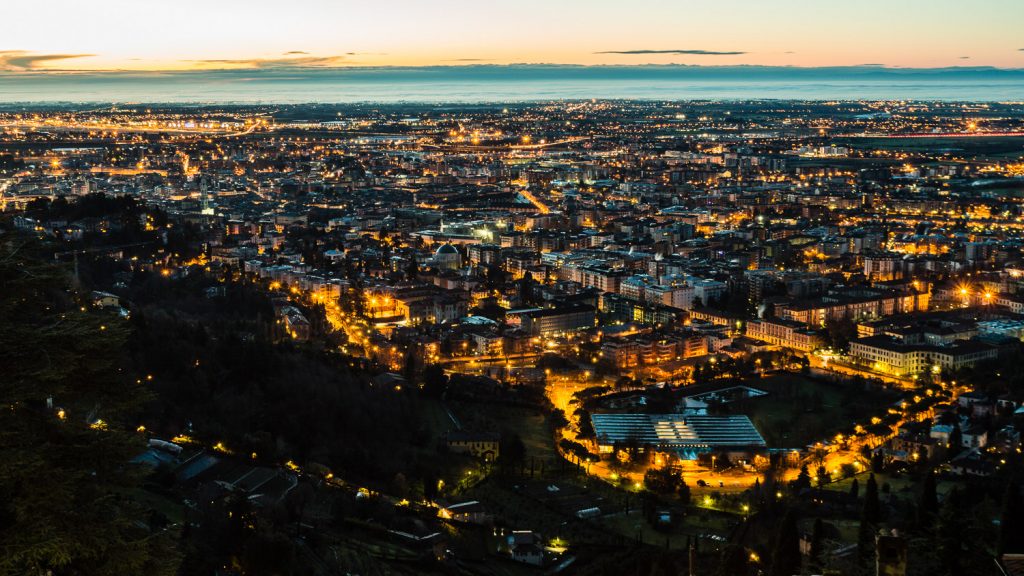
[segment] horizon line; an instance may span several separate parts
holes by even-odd
[[[387,64],[360,65],[356,64],[337,65],[280,65],[271,67],[245,66],[214,68],[143,68],[45,69],[41,68],[11,69],[0,69],[0,76],[24,75],[29,76],[86,74],[161,74],[165,73],[184,74],[232,72],[256,72],[275,73],[300,71],[305,72],[314,71],[318,72],[368,70],[404,70],[496,68],[566,68],[589,69],[632,69],[649,68],[662,69],[669,68],[692,69],[832,70],[862,70],[912,72],[967,71],[988,71],[1019,72],[1024,71],[1024,66],[1008,67],[989,65],[904,66],[880,64],[846,64],[807,66],[791,64],[700,64],[672,63],[598,64],[556,63],[540,62],[502,63],[468,62],[464,63],[411,65]]]

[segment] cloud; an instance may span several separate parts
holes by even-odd
[[[959,59],[963,60],[972,58],[969,56],[960,56]]]
[[[486,59],[476,58],[459,58],[455,59],[450,59],[445,61],[456,62],[486,62],[491,60]]]
[[[309,53],[305,51],[297,50],[293,50],[295,51],[289,51],[282,54],[286,56],[295,55],[308,55]]]
[[[39,65],[48,62],[95,56],[94,54],[42,54],[34,53],[22,50],[8,50],[6,51],[0,51],[0,70],[13,71],[21,71],[39,69]]]
[[[597,54],[641,55],[663,54],[682,55],[726,56],[748,54],[743,51],[715,51],[692,49],[653,50],[647,49],[639,49],[637,50],[609,51],[594,52]]]
[[[276,58],[219,59],[211,59],[193,60],[189,62],[208,65],[245,68],[263,69],[312,68],[335,67],[346,63],[346,56],[304,56],[302,57]],[[305,54],[307,53],[295,51],[288,54]]]

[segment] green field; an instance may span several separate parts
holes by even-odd
[[[954,150],[967,156],[988,156],[1019,155],[1024,147],[1024,137],[975,137],[969,138],[936,136],[919,138],[859,138],[837,139],[837,144],[845,144],[857,149],[875,149],[933,153],[937,150]]]
[[[889,405],[898,399],[897,393],[883,390],[867,390],[848,382],[835,382],[792,374],[785,374],[742,384],[766,391],[767,395],[735,402],[725,405],[729,412],[748,414],[771,448],[799,448],[831,436],[840,431],[847,430],[856,422],[862,423],[876,415],[884,415]]]
[[[491,431],[500,433],[513,432],[519,435],[525,447],[527,466],[533,458],[537,462],[553,463],[560,458],[555,449],[551,430],[545,420],[545,415],[538,409],[524,406],[496,403],[453,401],[448,406],[459,420],[464,429],[478,431]]]

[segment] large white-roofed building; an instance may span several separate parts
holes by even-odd
[[[690,460],[705,452],[758,452],[767,449],[766,442],[746,415],[725,415],[721,416],[684,414],[599,413],[590,415],[601,454],[612,454],[617,447],[632,446],[664,452],[677,453],[681,459]]]

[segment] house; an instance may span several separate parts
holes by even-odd
[[[997,565],[1001,572],[1005,576],[1024,576],[1024,554],[1014,554],[1006,553],[998,560]]]
[[[90,295],[93,305],[100,308],[119,307],[120,304],[118,296],[110,293],[98,291],[93,291]]]
[[[978,426],[972,426],[962,430],[962,446],[965,448],[984,448],[988,443],[988,433],[986,429]]]
[[[891,534],[880,534],[876,536],[876,574],[880,576],[904,576],[907,572],[907,558],[908,544],[906,538],[899,536],[895,531]]]
[[[856,339],[850,342],[850,357],[862,364],[868,365],[876,371],[897,376],[908,376],[922,373],[930,369],[956,370],[997,358],[998,349],[976,340],[958,340],[949,345],[909,344],[887,334]],[[959,400],[962,405],[967,406],[966,393]]]
[[[380,386],[386,388],[393,388],[396,390],[400,390],[407,382],[404,376],[391,372],[386,372],[373,377],[371,381],[373,385]]]
[[[541,535],[532,531],[513,531],[509,538],[509,546],[511,555],[513,560],[536,566],[541,566],[544,561],[544,554]]]
[[[526,311],[522,315],[522,328],[525,332],[535,335],[546,336],[571,332],[594,327],[596,319],[596,308],[590,305],[568,305],[547,309],[539,309]]]
[[[335,249],[325,250],[324,255],[325,259],[329,262],[335,263],[343,261],[345,258],[345,252],[340,250]]]
[[[1000,413],[1009,414],[1013,412],[1018,406],[1018,402],[1008,394],[1006,394],[997,398],[997,407]]]
[[[1000,430],[997,434],[997,441],[1000,448],[1005,451],[1011,451],[1015,450],[1020,446],[1021,438],[1021,433],[1012,425],[1007,425]]]
[[[935,439],[944,444],[948,444],[951,433],[953,429],[953,425],[947,424],[937,424],[932,426],[929,435],[931,438]]]
[[[281,307],[278,312],[279,320],[283,325],[284,332],[294,340],[308,341],[311,336],[311,324],[298,308],[289,305]]]
[[[967,451],[953,459],[950,463],[950,472],[957,475],[966,476],[977,476],[986,477],[992,475],[997,467],[990,461],[984,459],[980,453],[975,450]]]
[[[987,394],[980,392],[973,391],[961,394],[957,399],[959,406],[966,408],[978,403],[988,403],[989,399]]]
[[[906,461],[916,460],[923,455],[930,460],[941,454],[944,450],[946,441],[930,434],[929,426],[925,423],[919,423],[915,422],[901,427],[898,434],[890,442],[890,454],[894,459]]]
[[[979,402],[971,404],[971,419],[980,419],[992,415],[995,405],[989,402]]]
[[[751,320],[746,323],[746,337],[766,342],[775,345],[794,349],[809,352],[823,345],[823,339],[817,332],[810,330],[804,325],[798,322],[781,319],[774,319]]]
[[[491,515],[487,513],[486,509],[483,504],[476,500],[472,500],[447,506],[440,509],[437,515],[441,518],[461,522],[483,525],[489,524],[493,519]]]
[[[447,438],[447,444],[449,451],[458,453],[471,455],[489,462],[496,460],[499,454],[500,435],[494,433],[458,431],[449,431]]]

